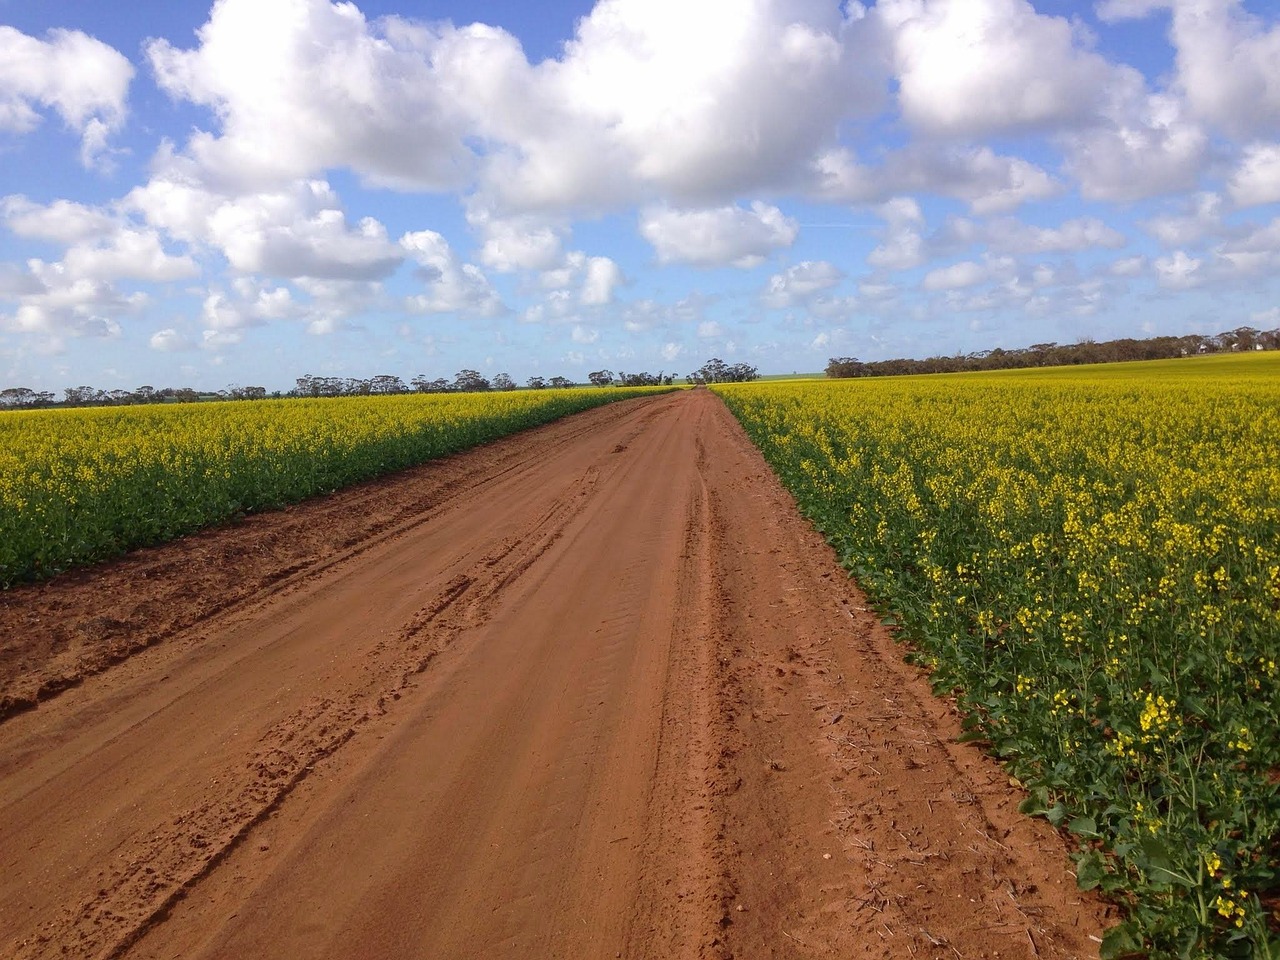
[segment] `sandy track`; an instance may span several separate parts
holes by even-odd
[[[900,654],[716,397],[701,390],[602,408],[450,460],[45,585],[11,591],[0,606],[0,666],[10,704],[41,703],[0,723],[0,955],[20,957],[644,958],[1096,956],[1103,909],[1076,893],[1061,840],[1043,824],[1020,818],[1007,777],[973,748],[954,745],[957,723]]]

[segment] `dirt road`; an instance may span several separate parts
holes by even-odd
[[[11,714],[0,726],[0,956],[172,958],[632,958],[1095,957],[1105,911],[1075,889],[1063,843],[1045,824],[1019,817],[1009,778],[971,746],[954,745],[958,724],[898,650],[718,400],[703,390],[603,407],[447,461],[0,597],[0,690]]]

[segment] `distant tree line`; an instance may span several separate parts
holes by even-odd
[[[452,381],[445,378],[430,379],[422,375],[415,377],[406,384],[399,376],[381,375],[366,379],[316,376],[308,375],[296,379],[294,388],[288,392],[268,391],[265,387],[232,385],[217,392],[200,392],[188,387],[158,389],[148,384],[133,390],[100,390],[87,385],[64,389],[62,398],[51,392],[19,387],[0,390],[0,410],[52,407],[120,406],[217,400],[254,400],[290,397],[324,397],[435,393],[504,391],[517,389],[515,381],[504,372],[487,379],[475,370],[467,369],[459,372]],[[562,389],[577,386],[574,382],[562,376],[547,378],[535,376],[529,379],[526,384],[529,389]]]
[[[849,378],[1030,368],[1176,358],[1213,353],[1280,349],[1280,330],[1260,331],[1251,327],[1241,327],[1212,336],[1193,335],[1157,337],[1146,339],[1120,339],[1102,342],[1087,340],[1076,344],[1040,343],[1026,348],[1007,350],[998,348],[964,355],[931,357],[921,360],[904,358],[880,361],[862,361],[853,357],[832,358],[826,368],[826,376],[833,378]]]
[[[474,369],[464,369],[456,374],[453,380],[441,377],[433,379],[420,375],[411,379],[407,384],[398,376],[383,375],[368,379],[306,376],[297,378],[295,388],[289,392],[289,396],[314,397],[381,395],[416,393],[465,393],[516,390],[518,384],[506,373],[499,373],[488,380]],[[526,386],[531,389],[563,389],[575,386],[575,382],[560,376],[545,378],[536,375],[527,381]]]
[[[759,373],[756,367],[743,363],[728,364],[719,358],[713,358],[701,367],[689,374],[687,378],[690,383],[699,384],[747,382],[753,381],[759,378]]]
[[[588,375],[588,381],[593,385],[601,387],[613,386],[624,387],[669,386],[674,383],[675,375],[668,375],[663,372],[655,375],[647,372],[635,373],[620,372],[616,375],[611,371],[606,369],[592,372]]]

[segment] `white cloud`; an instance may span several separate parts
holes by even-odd
[[[613,302],[615,289],[626,280],[620,268],[612,259],[605,257],[592,257],[586,260],[585,273],[579,300],[586,306],[603,306]]]
[[[910,197],[899,197],[889,201],[879,207],[877,212],[887,223],[883,242],[871,251],[866,260],[875,267],[890,270],[904,270],[920,265],[925,261],[925,244],[921,230],[924,225],[924,218],[918,203]]]
[[[542,272],[540,280],[542,288],[561,293],[560,300],[567,308],[571,289],[577,287],[577,302],[588,307],[608,305],[613,302],[616,288],[625,282],[625,277],[620,267],[608,257],[590,257],[580,251],[572,251],[566,255],[561,263],[553,268]]]
[[[187,180],[175,171],[169,171],[131,192],[124,202],[125,208],[138,210],[151,225],[164,229],[181,241],[209,244],[223,254],[236,272],[282,277],[364,281],[385,278],[403,262],[404,251],[388,239],[384,225],[371,218],[363,218],[354,228],[348,225],[337,196],[325,180],[296,181],[274,190],[225,197]]]
[[[841,148],[824,151],[816,158],[811,169],[812,191],[823,199],[840,202],[868,203],[886,200],[894,195],[910,192],[952,197],[968,203],[973,212],[981,214],[1008,212],[1025,203],[1058,195],[1063,187],[1045,171],[1023,158],[998,155],[988,146],[977,147],[918,142],[882,155],[877,166],[861,165],[849,150]]]
[[[243,331],[236,329],[223,330],[213,329],[205,329],[202,334],[201,344],[203,348],[215,351],[223,347],[240,344],[244,339]]]
[[[845,278],[843,272],[829,261],[803,261],[770,278],[761,297],[762,304],[772,308],[786,308],[809,299],[821,292],[837,285]]]
[[[932,291],[958,289],[976,285],[988,279],[988,270],[982,265],[972,261],[964,261],[933,270],[926,274],[923,283],[924,289]]]
[[[727,332],[724,326],[718,322],[713,320],[709,320],[699,323],[696,334],[699,339],[709,340],[723,337]]]
[[[1196,117],[1235,136],[1250,135],[1273,136],[1280,132],[1280,27],[1273,19],[1270,25],[1245,10],[1241,0],[1172,0],[1173,18],[1171,36],[1177,51],[1177,84]]]
[[[18,297],[18,306],[9,324],[16,332],[81,337],[118,337],[122,331],[117,317],[139,310],[148,300],[142,293],[123,295],[106,281],[75,275],[65,264],[31,260],[28,264],[32,277],[39,286],[35,291]]]
[[[10,230],[17,236],[69,244],[107,236],[116,229],[116,220],[104,211],[64,199],[57,200],[47,205],[37,204],[20,195],[11,195],[0,200],[0,212]]]
[[[272,223],[270,210],[249,199],[222,205],[211,220],[211,230],[235,270],[287,278],[310,277],[322,279],[363,280],[379,279],[392,273],[403,260],[403,253],[389,241],[384,226],[372,218],[363,218],[354,229],[349,228],[342,210],[326,209],[289,223]]]
[[[1160,285],[1170,289],[1185,289],[1199,285],[1200,281],[1199,271],[1203,261],[1188,256],[1183,250],[1177,250],[1170,256],[1156,259],[1153,263]]]
[[[1137,19],[1145,17],[1157,10],[1168,8],[1173,0],[1101,0],[1096,6],[1097,17],[1104,22],[1111,23],[1129,19]]]
[[[683,346],[674,342],[667,342],[662,347],[660,353],[663,360],[667,362],[673,362],[681,356],[684,352]]]
[[[1245,147],[1243,159],[1231,177],[1228,188],[1233,201],[1240,207],[1260,205],[1280,201],[1280,143],[1254,143]]]
[[[149,340],[149,345],[151,349],[161,352],[179,352],[193,349],[195,345],[188,337],[173,328],[165,328],[154,333]]]
[[[1064,18],[1039,15],[1027,0],[880,0],[874,11],[891,33],[902,115],[911,125],[927,134],[965,138],[1010,131],[1056,127],[1085,122],[1101,99],[1114,67],[1098,54],[1082,48],[1073,25]]]
[[[736,206],[694,210],[653,208],[641,215],[640,232],[653,246],[661,263],[683,262],[701,266],[718,266],[731,265],[742,268],[756,267],[773,251],[791,246],[798,233],[798,224],[775,207],[756,201],[749,210]]]
[[[478,259],[487,266],[502,273],[524,270],[550,270],[563,259],[562,239],[567,230],[562,226],[549,224],[535,217],[494,218],[487,210],[475,209],[468,212],[468,221],[480,234],[484,241]]]
[[[429,313],[447,313],[454,312],[482,316],[493,316],[502,311],[502,301],[481,270],[473,265],[460,262],[443,236],[431,230],[404,234],[399,243],[420,266],[418,274],[426,287],[426,292],[409,298],[408,305],[414,312]]]
[[[127,59],[113,48],[79,31],[57,29],[49,31],[47,41],[30,37],[11,27],[0,25],[0,131],[27,133],[41,123],[37,105],[56,110],[67,126],[82,136],[82,163],[92,167],[105,152],[107,135],[119,129],[124,124],[128,89],[135,71]]]
[[[1194,188],[1209,159],[1209,138],[1201,126],[1188,116],[1181,100],[1168,94],[1148,94],[1139,75],[1129,73],[1125,82],[1114,85],[1102,122],[1088,130],[1062,137],[1067,152],[1067,169],[1079,180],[1082,195],[1089,200],[1130,201]]]
[[[243,189],[270,187],[332,167],[345,166],[378,183],[434,189],[458,187],[467,180],[473,158],[462,142],[460,106],[434,75],[430,61],[442,38],[433,29],[390,18],[370,25],[354,4],[312,0],[217,0],[198,33],[199,47],[181,51],[163,39],[150,41],[146,51],[158,84],[172,96],[210,107],[219,117],[221,133],[197,132],[186,147],[209,183],[236,183]]]
[[[529,209],[602,208],[659,194],[682,206],[708,206],[761,187],[787,182],[818,149],[830,143],[840,118],[877,108],[883,100],[881,66],[860,44],[870,29],[844,21],[837,5],[806,0],[702,0],[694,5],[676,0],[602,0],[581,21],[562,58],[530,69],[509,49],[500,56],[491,52],[498,41],[488,34],[456,39],[441,67],[457,88],[475,91],[471,101],[484,134],[509,148],[496,154],[483,179],[485,191],[508,206]],[[483,88],[472,80],[481,64],[497,60]]]
[[[335,167],[348,167],[374,183],[433,190],[461,189],[479,176],[481,203],[504,216],[532,212],[615,209],[661,197],[685,206],[712,205],[757,188],[785,184],[817,150],[830,144],[843,117],[872,113],[883,101],[883,67],[867,47],[872,30],[852,4],[848,21],[836,5],[807,0],[705,0],[693,5],[675,0],[601,0],[581,21],[559,58],[530,65],[516,37],[496,27],[413,23],[390,17],[368,22],[353,4],[314,0],[217,0],[193,50],[179,50],[166,40],[151,41],[146,51],[158,82],[171,96],[211,107],[218,119],[218,130],[196,132],[184,148],[203,181],[218,189],[258,190]]]
[[[1147,262],[1146,257],[1139,255],[1117,260],[1110,265],[1109,272],[1114,275],[1127,277],[1140,275],[1145,269]]]
[[[971,287],[994,280],[1011,283],[1017,278],[1017,265],[1010,257],[987,258],[983,263],[972,261],[963,261],[933,270],[926,274],[922,284],[926,291],[953,291]]]
[[[1180,214],[1156,217],[1142,224],[1145,230],[1167,248],[1185,247],[1193,245],[1205,237],[1219,232],[1222,227],[1222,201],[1218,195],[1206,192],[1198,195],[1187,204],[1188,212]]]
[[[66,253],[63,261],[68,271],[74,276],[107,281],[126,278],[154,282],[165,282],[198,276],[200,272],[195,262],[187,255],[175,256],[164,251],[157,231],[146,229],[140,230],[123,228],[99,244],[73,246]]]
[[[1037,227],[1009,218],[998,220],[986,225],[982,232],[988,245],[993,251],[1023,255],[1044,253],[1075,252],[1097,247],[1118,248],[1125,244],[1125,236],[1096,218],[1087,217],[1067,221],[1057,227]]]

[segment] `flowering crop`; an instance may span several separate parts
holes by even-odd
[[[1078,878],[1083,888],[1099,887],[1127,907],[1129,918],[1107,935],[1104,956],[1148,951],[1157,956],[1280,956],[1273,910],[1280,864],[1280,418],[1280,357],[1271,354],[1080,369],[716,388],[859,581],[902,625],[940,690],[956,694],[972,738],[988,741],[1029,788],[1025,811],[1042,814],[1079,838]]]
[[[160,542],[246,512],[271,508],[476,445],[586,408],[654,391],[596,388],[458,396],[418,395],[16,412],[0,414],[0,586],[105,557],[137,545]]]

